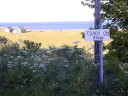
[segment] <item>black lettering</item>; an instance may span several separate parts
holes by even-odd
[[[98,40],[102,41],[103,40],[103,36],[93,36],[93,40],[96,41],[94,40]]]
[[[98,35],[100,35],[100,31],[98,31]]]
[[[109,32],[108,31],[104,31],[103,34],[105,36],[109,36]]]
[[[87,31],[87,35],[91,36],[92,35],[91,31]]]
[[[100,35],[100,31],[87,31],[87,35],[91,36]]]

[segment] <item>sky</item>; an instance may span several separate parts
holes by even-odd
[[[71,21],[92,21],[94,20],[93,11],[94,13],[93,9],[87,8],[89,7],[83,6],[81,5],[81,1],[85,1],[83,0],[0,0],[0,22],[59,22],[66,21],[64,22]]]

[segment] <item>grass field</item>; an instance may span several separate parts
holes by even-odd
[[[20,38],[22,40],[30,40],[38,43],[42,43],[42,48],[48,48],[49,45],[56,45],[54,46],[59,47],[64,44],[67,45],[72,46],[76,44],[72,44],[74,43],[72,42],[79,41],[81,42],[77,45],[80,47],[86,46],[89,47],[94,44],[93,42],[89,42],[84,40],[85,39],[80,38],[82,37],[80,33],[85,31],[83,30],[62,30],[60,31],[54,30],[39,32],[31,32],[19,34],[17,33],[13,33],[3,32],[1,29],[0,34],[0,36],[4,36],[8,39],[14,42],[19,42]],[[105,43],[106,44],[110,42],[108,41],[107,41],[103,43]]]

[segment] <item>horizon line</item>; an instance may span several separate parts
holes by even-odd
[[[63,22],[95,22],[93,21],[35,21],[37,22],[33,21],[31,21],[25,22],[27,21],[23,22],[17,21],[19,22],[0,22],[1,23],[50,23],[54,22],[52,23],[58,22],[56,23]]]

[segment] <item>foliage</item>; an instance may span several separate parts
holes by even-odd
[[[79,33],[81,34],[82,38],[85,38],[85,36],[84,32]]]
[[[128,33],[127,35],[128,31],[128,13],[127,15],[128,9],[128,1],[126,0],[102,0],[101,3],[101,8],[102,14],[101,12],[102,21],[109,22],[104,26],[102,27],[105,28],[110,28],[111,38],[113,41],[108,44],[108,45],[104,47],[109,50],[109,55],[112,55],[119,58],[120,61],[126,63],[124,62],[128,62],[128,48],[127,41]],[[91,8],[94,8],[95,4],[94,6],[94,0],[86,0],[84,1],[86,2],[82,1],[82,4]],[[119,30],[120,29],[122,30]]]
[[[19,47],[18,43],[14,43],[8,40],[7,38],[3,37],[0,36],[0,47],[1,51],[0,49],[0,54],[3,53],[8,52],[8,54],[15,54],[19,49]]]
[[[105,58],[104,67],[104,77],[105,81],[104,79],[105,82],[100,86],[95,87],[98,89],[98,93],[97,91],[95,92],[99,95],[97,96],[127,96],[128,92],[127,87],[128,89],[127,83],[128,85],[128,78],[127,74],[125,74],[123,67],[120,63],[118,59],[110,56],[110,57]]]
[[[0,58],[0,82],[1,80],[0,89],[0,96],[14,96],[18,94],[22,96],[24,96],[22,95],[28,96],[32,95],[35,96],[35,94],[39,96],[51,96],[51,94],[55,95],[60,94],[64,94],[64,95],[61,96],[65,96],[65,94],[65,93],[70,94],[72,94],[72,92],[78,93],[79,90],[77,86],[83,86],[84,82],[91,82],[93,76],[92,75],[93,66],[92,61],[88,61],[84,60],[84,56],[82,57],[84,51],[77,48],[77,46],[71,47],[65,45],[60,48],[53,48],[47,51],[43,50],[39,50],[34,53],[26,50],[19,49],[19,51],[15,50],[17,52],[14,54],[9,54],[8,55],[8,51],[12,51],[10,50],[6,50],[7,52],[3,52],[1,53]],[[1,46],[0,50],[2,51],[3,48]],[[10,47],[8,46],[2,46],[5,47]],[[77,77],[78,79],[79,77],[79,83],[78,81]],[[83,69],[86,68],[86,70]],[[91,74],[90,75],[90,76],[87,75]],[[47,94],[51,93],[50,94],[50,95]],[[80,62],[77,61],[82,61]],[[76,85],[74,84],[77,83]]]
[[[41,43],[36,43],[32,41],[26,40],[24,40],[23,43],[23,49],[25,50],[36,51],[41,47]]]
[[[114,30],[110,33],[115,35],[110,36],[113,38],[113,41],[110,42],[112,43],[109,43],[106,47],[105,45],[105,49],[108,49],[109,51],[109,55],[113,55],[114,57],[118,57],[120,61],[120,62],[124,62],[124,63],[128,62],[128,43],[127,45],[128,39],[127,40],[128,36],[128,33],[125,31],[123,29],[121,33],[118,29],[117,31],[117,28],[113,29],[115,28],[111,29],[112,30]]]
[[[111,37],[113,40],[113,41],[109,43],[106,47],[109,51],[109,55],[112,55],[118,57],[121,62],[128,62],[128,47],[127,43],[128,39],[127,41],[128,35],[128,13],[127,15],[128,8],[128,4],[127,0],[119,1],[121,0],[115,0],[114,2],[104,3],[106,4],[102,5],[102,8],[104,12],[102,15],[104,20],[111,20],[111,24],[108,24],[104,27],[109,28],[110,28]],[[113,13],[114,11],[114,15]],[[122,30],[119,30],[120,29]]]
[[[63,45],[62,47],[57,49],[58,48],[55,49],[51,48],[52,50],[52,54],[53,52],[55,56],[56,55],[63,59],[68,60],[65,62],[74,62],[74,60],[77,60],[79,63],[83,61],[85,53],[86,54],[88,53],[84,52],[84,49],[82,48],[78,48],[78,46],[77,45],[73,46],[69,47],[71,46]]]
[[[1,46],[0,51],[2,51],[0,55],[0,96],[54,96],[127,96],[128,92],[127,87],[128,89],[128,65],[120,63],[118,59],[113,57],[105,57],[104,68],[105,77],[103,85],[99,85],[95,84],[94,79],[94,71],[93,58],[91,57],[87,58],[87,56],[91,56],[86,51],[80,48],[79,49],[77,45],[71,47],[71,46],[64,45],[59,48],[52,47],[48,50],[45,49],[39,50],[33,53],[26,50],[23,50],[19,48],[19,50],[11,54],[7,51],[15,50],[14,49],[3,51]],[[2,46],[5,47],[10,47],[8,46]]]

